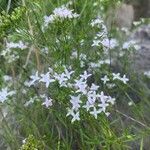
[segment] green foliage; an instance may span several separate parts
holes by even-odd
[[[36,139],[33,135],[29,135],[29,136],[26,140],[25,138],[25,142],[19,150],[44,150],[44,148],[42,142]]]
[[[13,12],[10,14],[8,14],[4,11],[1,12],[0,17],[0,38],[2,38],[4,36],[17,26],[20,20],[22,20],[24,13],[26,12],[26,8],[21,6],[22,7],[15,8]]]
[[[19,150],[56,150],[70,150],[74,149],[91,150],[124,150],[133,149],[134,141],[136,144],[141,141],[141,150],[144,144],[144,141],[149,133],[150,129],[148,125],[150,121],[149,116],[150,111],[149,96],[149,90],[140,78],[130,70],[130,65],[132,60],[128,57],[132,52],[132,48],[128,50],[124,50],[125,55],[118,59],[120,47],[116,47],[113,52],[109,51],[109,57],[115,56],[119,65],[115,66],[106,64],[99,68],[95,68],[93,72],[88,68],[90,63],[105,59],[104,51],[103,47],[91,47],[92,42],[97,32],[103,30],[98,28],[92,28],[90,24],[91,20],[96,18],[99,14],[101,16],[105,15],[109,7],[115,7],[122,0],[84,0],[75,0],[69,8],[80,14],[80,17],[74,20],[65,20],[57,19],[54,23],[49,25],[46,31],[42,31],[43,19],[44,15],[50,15],[55,8],[59,7],[63,4],[68,2],[68,0],[25,0],[26,6],[21,6],[15,9],[9,14],[3,11],[0,16],[0,37],[4,42],[0,50],[5,50],[5,40],[9,42],[17,42],[21,40],[27,43],[28,48],[24,50],[17,48],[12,48],[12,53],[17,52],[20,58],[8,64],[6,57],[0,55],[0,60],[2,60],[0,64],[0,89],[10,82],[3,82],[3,75],[7,74],[13,77],[10,88],[17,91],[16,95],[9,99],[6,103],[2,104],[7,106],[9,111],[11,109],[12,116],[7,116],[5,122],[5,128],[13,133],[10,137],[10,132],[5,132],[3,139],[6,145],[10,145],[10,149],[16,150],[17,145],[22,145]],[[53,83],[46,89],[41,82],[30,88],[24,84],[30,80],[30,75],[37,70],[39,74],[47,72],[49,67],[53,67],[57,73],[62,73],[64,70],[63,64],[67,66],[71,65],[75,72],[73,78],[78,76],[87,70],[92,72],[92,78],[88,79],[88,84],[95,83],[100,85],[100,89],[112,96],[116,96],[116,106],[108,108],[112,115],[107,118],[103,113],[96,119],[83,109],[81,112],[81,121],[72,123],[71,122],[72,117],[66,117],[67,111],[69,104],[70,96],[73,92],[72,88],[60,87],[58,82]],[[105,86],[100,79],[103,75],[107,75],[112,81],[112,72],[128,73],[130,80],[129,84],[124,84],[117,80],[114,81],[115,87],[111,89]],[[54,101],[53,107],[47,108],[42,105],[42,99],[40,96],[44,94],[49,95]],[[120,43],[125,40],[124,31],[123,33],[115,27],[110,34],[110,38],[116,37]],[[80,67],[80,54],[86,54],[87,58],[83,60],[84,67]],[[71,59],[72,52],[77,51],[77,59]],[[22,137],[27,139],[23,145],[19,142]],[[48,54],[41,51],[44,47],[48,47]],[[130,108],[127,102],[132,102],[133,104]],[[145,83],[149,83],[149,79],[146,79]],[[31,102],[27,107],[24,104]],[[85,44],[80,44],[83,39]],[[93,5],[94,1],[97,4]],[[85,101],[85,96],[82,100]]]

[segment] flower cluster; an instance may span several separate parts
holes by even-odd
[[[6,44],[6,48],[9,49],[18,48],[22,50],[27,48],[27,45],[25,44],[21,41],[17,42],[19,43],[9,42],[11,43],[7,42]]]
[[[116,73],[118,74],[114,73],[112,74],[113,76],[113,80],[119,80],[123,82],[124,84],[128,84],[126,83],[130,80],[125,76],[127,75],[123,75],[123,77],[120,76],[120,73]]]
[[[101,46],[105,47],[105,50],[110,49],[112,49],[116,47],[117,45],[118,47],[118,43],[116,39],[109,39],[108,37],[108,33],[106,25],[104,23],[103,19],[100,17],[97,18],[93,20],[92,19],[91,26],[94,27],[98,27],[100,31],[97,33],[95,37],[91,46],[93,47],[93,46],[95,47],[103,45]]]
[[[2,56],[9,62],[7,63],[12,63],[13,62],[19,58],[19,56],[18,52],[13,50],[14,49],[19,49],[23,50],[27,48],[27,44],[25,44],[21,41],[17,42],[19,43],[9,42],[7,42],[6,45],[6,49],[1,52],[1,56]]]
[[[59,19],[63,20],[66,19],[70,19],[79,17],[79,14],[75,13],[72,12],[74,11],[67,8],[67,7],[63,5],[64,6],[59,7],[54,9],[52,14],[49,16],[44,16],[44,24],[42,28],[44,29],[48,27],[49,24],[54,22],[54,21]]]
[[[134,48],[137,50],[139,50],[140,46],[139,48],[137,41],[133,40],[128,41],[124,42],[122,48],[124,49],[128,49],[133,47]]]
[[[81,85],[84,86],[83,91],[81,89],[81,93],[83,94],[79,94],[76,96],[71,95],[70,98],[71,96],[70,102],[72,107],[67,109],[69,110],[68,111],[67,116],[71,115],[72,117],[72,122],[77,121],[75,120],[80,120],[80,109],[82,108],[86,109],[87,112],[95,117],[96,120],[98,116],[98,114],[102,113],[102,112],[108,116],[110,113],[106,111],[107,107],[111,104],[113,105],[115,102],[115,98],[113,98],[110,96],[106,96],[102,90],[100,94],[99,95],[98,90],[99,86],[98,86],[94,84],[93,83],[91,87],[86,86],[87,85]],[[85,93],[85,87],[88,89]],[[84,101],[81,99],[85,99],[86,97],[86,100]]]
[[[60,87],[63,87],[71,89],[72,93],[71,95],[67,95],[70,97],[70,108],[67,108],[68,110],[67,116],[72,116],[72,122],[77,121],[75,120],[80,120],[80,110],[83,109],[87,111],[97,119],[99,113],[104,113],[107,117],[110,113],[106,110],[109,110],[107,109],[110,105],[114,105],[115,101],[115,99],[110,96],[105,95],[103,91],[100,90],[100,86],[93,83],[90,87],[87,83],[88,79],[93,75],[85,71],[77,77],[76,77],[72,74],[76,73],[71,68],[67,69],[67,67],[64,67],[64,71],[61,73],[54,72],[54,70],[50,68],[48,72],[44,74],[40,74],[37,72],[33,75],[30,76],[29,86],[35,85],[39,83],[40,82],[44,83],[46,88],[49,88],[53,82],[58,82]],[[112,75],[112,79],[115,80],[119,80],[126,84],[129,79],[125,77],[127,76],[125,75],[124,74],[122,78],[119,73],[117,74],[113,73]],[[44,96],[45,101],[41,104],[48,108],[51,106],[53,101],[50,97]],[[111,79],[106,75],[101,79],[106,85],[106,82],[110,81]]]
[[[127,75],[123,75],[123,77],[120,76],[120,73],[112,73],[112,78],[108,78],[108,76],[106,75],[100,79],[103,81],[104,85],[105,84],[109,81],[114,80],[112,81],[117,80],[118,80],[124,83],[124,84],[128,84],[126,83],[130,80],[125,76]]]

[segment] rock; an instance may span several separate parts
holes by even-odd
[[[108,10],[106,17],[106,23],[108,28],[111,29],[112,25],[114,25],[120,28],[129,28],[129,30],[132,26],[132,25],[134,18],[134,10],[132,6],[133,5],[129,5],[127,4],[121,3],[121,5],[120,3],[118,7],[117,5],[114,9],[114,7],[110,7]]]
[[[139,45],[139,49],[134,53],[133,58],[134,62],[133,67],[134,68],[139,72],[141,72],[150,71],[150,25],[142,25],[144,26],[140,26],[138,29],[137,28],[131,36],[131,39],[137,41],[138,47]]]
[[[132,5],[122,4],[116,9],[116,11],[115,15],[116,25],[121,28],[125,27],[127,28],[131,28],[134,18],[134,11]]]
[[[141,18],[149,18],[150,16],[150,0],[124,0],[124,4],[125,3],[129,5],[132,5],[134,9],[135,15],[134,16],[134,20],[139,20]]]

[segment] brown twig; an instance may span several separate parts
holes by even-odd
[[[27,67],[30,57],[33,51],[35,54],[37,66],[38,71],[40,72],[41,68],[39,56],[39,53],[38,48],[37,48],[33,45],[32,45],[27,55],[26,61],[24,67],[25,69]],[[32,37],[34,36],[33,32],[33,28],[30,20],[28,12],[26,12],[27,20],[28,20],[29,32]],[[22,0],[23,7],[24,6],[26,6],[25,1],[26,0]]]

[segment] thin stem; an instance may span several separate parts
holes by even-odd
[[[6,12],[7,10],[7,14],[9,12],[11,4],[11,0],[8,0],[7,8]]]
[[[35,48],[35,46],[32,46],[29,51],[28,53],[24,67],[26,68],[28,64],[30,56],[31,56],[32,52],[33,51],[34,51],[36,59],[37,64],[37,68],[39,72],[41,68],[40,65],[39,53],[38,48]],[[32,38],[34,36],[33,32],[33,28],[30,20],[28,12],[26,12],[27,20],[28,22],[29,32]],[[23,7],[24,6],[26,6],[25,0],[22,0]]]
[[[149,127],[143,123],[133,118],[132,117],[125,114],[118,110],[115,110],[116,112],[129,119],[139,124],[148,129],[150,129],[150,127]]]
[[[1,109],[0,108],[0,113],[3,119],[3,121],[8,132],[6,132],[10,134],[9,135],[12,141],[15,142],[16,146],[19,147],[18,144],[16,137],[12,131],[12,130],[9,126],[7,121],[6,120],[4,115]]]

